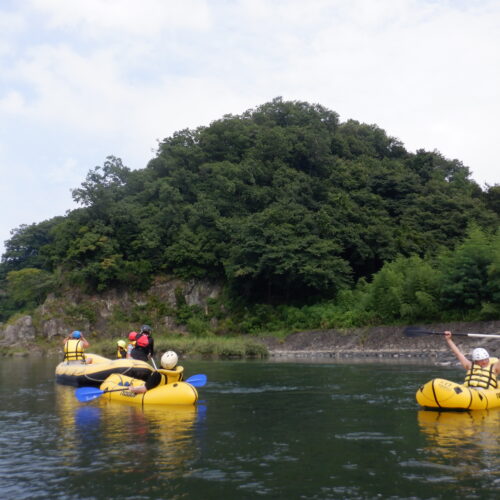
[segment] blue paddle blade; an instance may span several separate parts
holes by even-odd
[[[207,376],[203,374],[198,374],[190,377],[186,380],[184,381],[195,387],[203,387],[207,382]]]
[[[103,391],[93,387],[80,387],[75,390],[75,395],[77,399],[81,402],[87,402],[93,400],[105,393]]]

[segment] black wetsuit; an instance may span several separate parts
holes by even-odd
[[[154,388],[158,386],[161,382],[164,375],[156,371],[150,374],[146,380],[145,385],[147,390],[153,389]]]
[[[146,334],[142,333],[136,337],[136,346],[132,349],[131,354],[132,358],[138,360],[148,361],[149,355],[154,358],[154,342],[153,338],[146,335]],[[140,346],[138,342],[141,336],[146,336],[148,339],[148,346]]]

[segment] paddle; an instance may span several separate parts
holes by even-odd
[[[202,387],[206,384],[207,380],[207,376],[203,374],[198,374],[190,377],[186,380],[184,381],[194,386],[195,387]]]
[[[444,335],[444,332],[439,332],[428,330],[422,327],[418,326],[410,326],[404,329],[404,334],[409,337],[414,337],[426,335]],[[453,333],[453,336],[466,336],[470,337],[491,338],[500,338],[500,335],[494,334],[465,333],[460,332],[456,333]]]
[[[97,398],[106,393],[113,392],[120,392],[126,390],[128,386],[124,386],[120,389],[108,390],[102,390],[92,387],[81,387],[76,389],[75,394],[76,398],[81,402],[86,402],[91,401]],[[202,387],[206,384],[207,380],[207,376],[203,374],[198,374],[190,377],[184,381],[195,387]]]
[[[86,402],[91,401],[97,398],[106,393],[111,392],[120,392],[126,390],[128,386],[125,386],[119,389],[109,390],[104,391],[97,388],[91,387],[80,387],[75,390],[75,395],[77,399],[81,402]]]
[[[156,371],[158,371],[158,369],[155,362],[154,358],[150,355],[149,356],[150,360],[151,359],[153,366]]]

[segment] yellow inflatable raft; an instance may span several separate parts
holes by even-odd
[[[68,362],[64,361],[58,364],[55,371],[56,379],[58,383],[77,387],[84,386],[93,386],[97,387],[105,381],[109,375],[116,373],[125,374],[138,379],[145,380],[150,373],[154,370],[147,362],[133,359],[120,359],[112,360],[96,354],[90,354],[86,353],[86,357],[92,359],[92,364],[87,364],[77,361]]]
[[[159,369],[158,371],[166,375],[168,379],[168,383],[151,389],[144,393],[137,394],[128,390],[128,387],[143,385],[143,381],[119,374],[112,374],[101,384],[100,389],[105,392],[101,397],[113,401],[117,401],[143,405],[194,405],[198,398],[198,393],[195,387],[188,383],[182,381],[183,367],[177,366],[175,370],[169,370]],[[117,390],[123,388],[122,392]]]
[[[483,410],[500,407],[500,389],[477,389],[443,379],[436,378],[423,385],[417,390],[416,397],[417,403],[426,408],[433,409],[456,410]]]

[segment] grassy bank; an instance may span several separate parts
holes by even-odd
[[[212,358],[216,359],[237,358],[264,358],[268,356],[268,349],[253,337],[246,336],[242,337],[227,337],[217,336],[195,337],[166,335],[161,337],[154,335],[155,349],[158,356],[166,350],[173,350],[183,357],[188,358]],[[38,340],[33,344],[0,347],[0,355],[9,356],[21,356],[35,352],[42,353],[62,351],[61,340],[56,341]],[[89,337],[90,346],[88,351],[111,358],[116,356],[116,339],[95,340]]]

